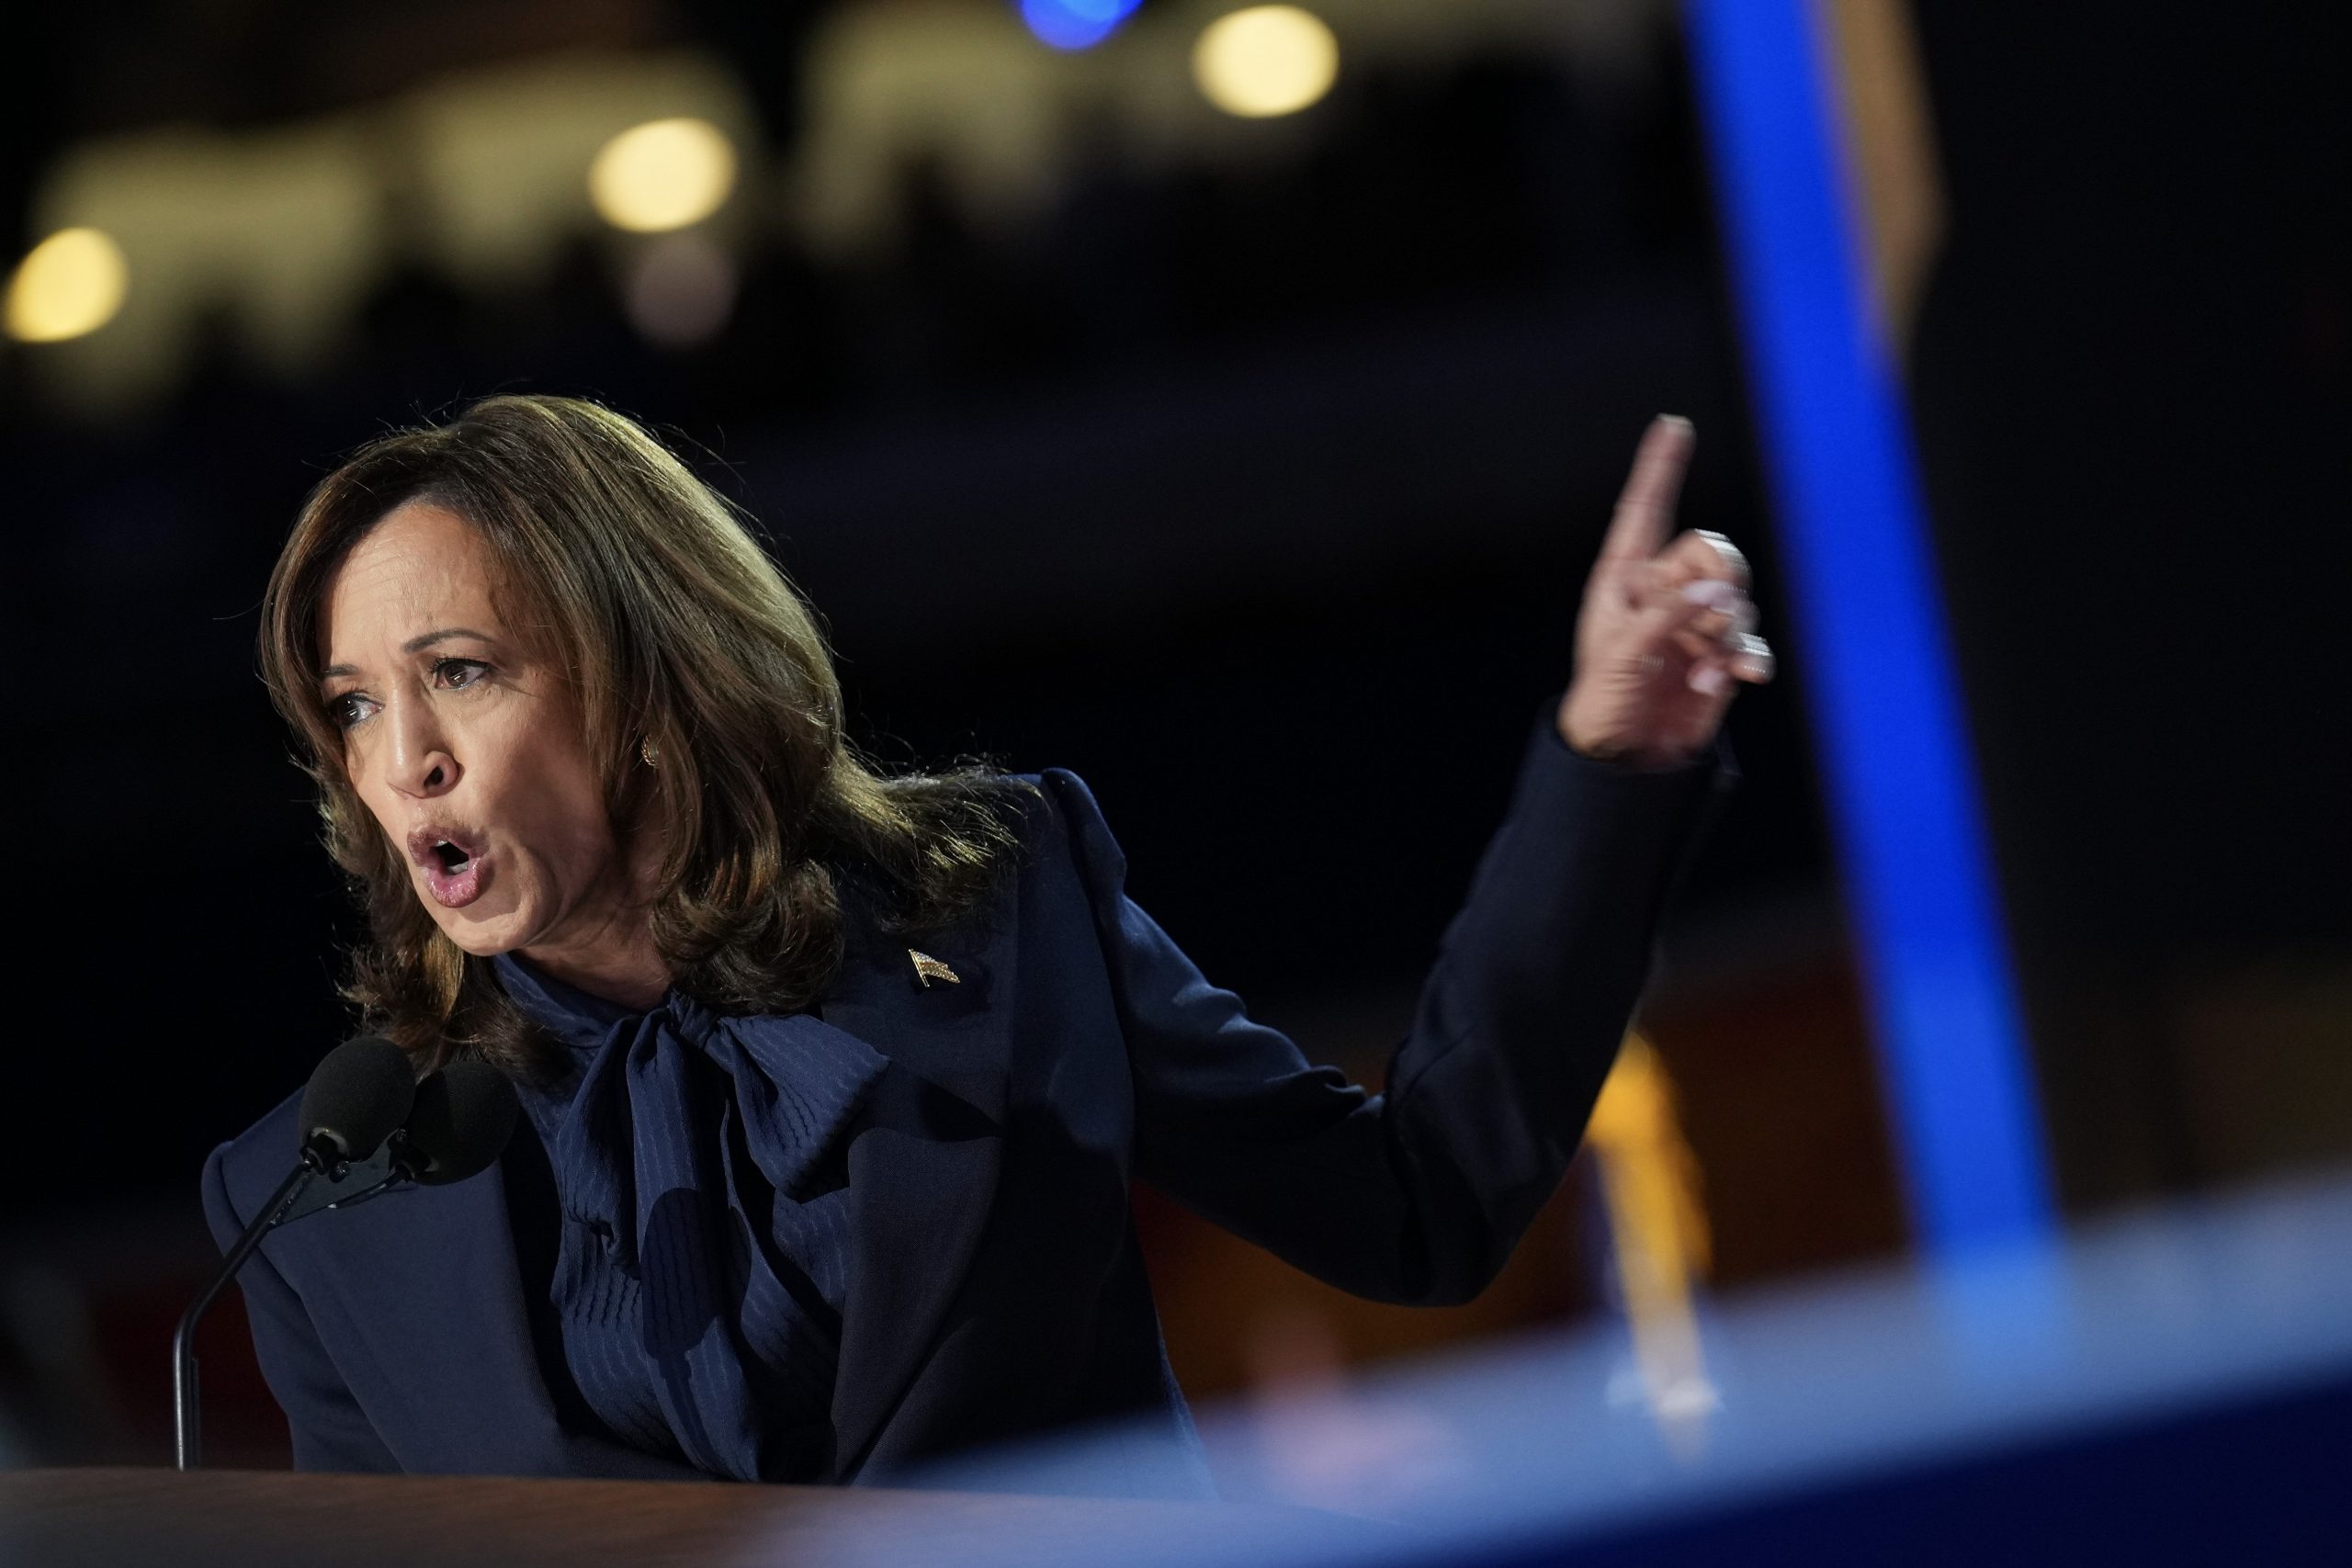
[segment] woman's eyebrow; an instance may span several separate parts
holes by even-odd
[[[413,654],[449,638],[465,637],[487,643],[496,640],[485,634],[465,627],[447,627],[422,634],[402,644],[401,652]],[[318,671],[317,679],[322,682],[357,673],[356,667],[349,664],[334,664]]]

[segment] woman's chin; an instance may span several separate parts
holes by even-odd
[[[473,957],[488,958],[525,944],[528,935],[527,922],[521,919],[521,912],[510,906],[490,908],[488,899],[455,910],[427,904],[440,931],[463,952]]]

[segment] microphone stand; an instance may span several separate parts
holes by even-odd
[[[288,1175],[263,1210],[209,1277],[203,1288],[181,1317],[174,1336],[175,1468],[185,1471],[196,1468],[202,1462],[195,1335],[202,1316],[264,1236],[294,1204],[321,1172],[313,1168],[308,1150],[302,1162]]]
[[[180,1320],[173,1338],[175,1468],[186,1471],[201,1465],[200,1405],[195,1341],[199,1321],[267,1233],[277,1226],[322,1209],[351,1206],[412,1179],[404,1129],[394,1133],[372,1157],[356,1163],[344,1157],[336,1145],[322,1135],[304,1149],[301,1160],[221,1260]]]
[[[173,1337],[175,1468],[187,1472],[201,1465],[200,1409],[195,1334],[202,1317],[270,1229],[322,1208],[341,1206],[371,1198],[408,1177],[404,1136],[397,1131],[374,1157],[355,1166],[326,1134],[314,1138],[302,1153],[301,1159],[218,1265],[181,1318]],[[302,1201],[322,1177],[328,1184],[324,1201]],[[336,1191],[356,1175],[369,1183],[350,1193]]]

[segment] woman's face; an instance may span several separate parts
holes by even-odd
[[[571,684],[537,645],[503,618],[492,602],[492,558],[473,525],[441,506],[412,502],[390,512],[352,549],[329,586],[320,633],[321,697],[342,734],[348,777],[409,870],[413,887],[441,929],[465,952],[480,956],[515,950],[565,972],[621,937],[629,886]]]

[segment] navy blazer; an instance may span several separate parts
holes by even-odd
[[[1510,807],[1449,929],[1381,1096],[1353,1087],[1214,987],[1124,892],[1125,859],[1083,782],[1049,769],[1025,818],[1019,864],[978,919],[917,941],[962,981],[920,985],[901,938],[852,914],[846,963],[820,1015],[883,1053],[902,1090],[869,1096],[846,1146],[853,1252],[832,1410],[836,1480],[884,1481],[921,1460],[1069,1422],[1140,1413],[1172,1453],[1192,1452],[1189,1418],[1169,1371],[1129,1214],[1129,1181],[1138,1179],[1328,1282],[1384,1302],[1457,1303],[1483,1289],[1561,1179],[1636,999],[1675,865],[1729,768],[1708,761],[1661,773],[1618,769],[1579,758],[1559,740],[1547,711],[1529,743]],[[537,1137],[521,1129],[496,1170],[448,1187],[405,1190],[273,1232],[241,1275],[262,1371],[289,1421],[297,1469],[683,1479],[701,1472],[594,1435],[568,1389],[546,1316],[546,1262],[516,1237],[553,1230],[553,1199]],[[209,1225],[225,1249],[293,1164],[297,1095],[209,1157],[201,1182]]]

